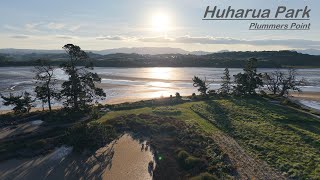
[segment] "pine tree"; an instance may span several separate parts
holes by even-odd
[[[207,92],[208,88],[208,84],[206,83],[206,79],[203,80],[196,76],[195,75],[193,79],[192,79],[194,83],[193,84],[194,87],[197,87],[199,92],[200,92],[200,94],[206,97],[208,96]]]
[[[1,95],[1,98],[4,100],[3,105],[8,106],[12,105],[14,106],[13,110],[16,114],[21,113],[29,113],[32,107],[33,107],[32,103],[36,100],[33,100],[28,92],[24,92],[24,94],[22,95],[15,95],[11,93],[10,94],[8,97]]]
[[[62,85],[62,90],[60,95],[66,99],[64,103],[66,107],[70,107],[76,110],[83,110],[87,105],[95,100],[100,97],[105,97],[106,95],[101,88],[97,88],[95,84],[97,83],[101,83],[101,79],[97,74],[88,70],[93,70],[93,64],[89,63],[84,67],[79,67],[78,63],[82,61],[87,62],[88,57],[86,53],[78,46],[72,44],[68,44],[63,47],[69,56],[69,60],[65,63],[61,65],[61,67],[69,77],[68,81],[65,81]]]
[[[251,95],[256,93],[255,89],[259,87],[259,86],[263,86],[262,75],[261,73],[257,73],[257,59],[253,58],[250,58],[248,62],[246,64],[244,69],[244,73],[239,73],[233,77],[235,77],[235,80],[236,86],[234,87],[235,93],[239,94],[243,94],[243,95],[247,94]]]
[[[223,74],[225,75],[222,78],[221,76],[222,81],[221,88],[219,89],[221,94],[225,95],[226,94],[230,94],[231,88],[231,80],[229,72],[229,69],[227,68],[226,67]]]

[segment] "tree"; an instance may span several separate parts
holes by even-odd
[[[259,87],[259,86],[263,86],[262,75],[260,72],[258,75],[257,70],[257,59],[253,58],[250,58],[246,64],[244,69],[244,73],[239,73],[236,75],[234,75],[235,79],[236,86],[234,87],[235,93],[239,94],[243,94],[243,95],[247,94],[251,95],[256,93],[255,89]]]
[[[67,62],[61,65],[61,67],[70,78],[62,84],[61,96],[67,99],[64,103],[66,107],[70,107],[76,110],[85,108],[88,103],[92,103],[96,99],[100,97],[105,97],[106,95],[101,88],[97,88],[94,83],[101,83],[101,79],[96,72],[94,73],[88,70],[93,70],[93,64],[89,63],[84,67],[78,67],[77,64],[82,61],[83,62],[87,62],[88,57],[86,53],[78,46],[71,44],[66,44],[63,48],[66,52],[68,54],[69,58]]]
[[[178,100],[182,99],[182,97],[179,92],[176,92],[175,94],[175,98]]]
[[[263,77],[265,82],[266,83],[264,83],[269,91],[274,95],[275,95],[280,92],[280,82],[282,78],[283,80],[284,73],[278,70],[277,71],[269,73],[265,73]]]
[[[37,98],[41,100],[44,106],[44,103],[48,103],[48,107],[50,112],[51,112],[51,99],[57,96],[57,94],[55,91],[55,83],[56,79],[54,79],[54,72],[56,68],[56,67],[49,65],[46,61],[40,60],[38,60],[37,64],[38,65],[34,67],[36,75],[35,75],[34,79],[35,79],[37,84],[39,84],[39,85],[35,87],[35,90]]]
[[[202,95],[206,97],[208,96],[207,92],[209,84],[207,84],[206,79],[206,78],[203,80],[196,76],[194,76],[193,80],[192,78],[193,82],[193,86],[198,88],[198,90],[200,93]]]
[[[225,75],[222,78],[221,76],[222,81],[221,88],[219,89],[221,94],[229,94],[231,90],[231,80],[229,72],[229,69],[227,68],[226,67],[223,74]]]
[[[4,100],[3,105],[8,106],[12,105],[14,106],[13,110],[16,114],[23,113],[29,113],[32,107],[33,107],[32,103],[36,100],[33,100],[28,92],[25,92],[21,95],[15,95],[11,93],[10,94],[8,97],[1,95],[1,98]]]
[[[301,89],[298,87],[305,84],[305,80],[301,79],[302,80],[297,80],[296,77],[296,70],[294,69],[288,69],[288,72],[286,73],[279,71],[272,72],[270,73],[266,73],[264,77],[265,77],[266,85],[268,89],[268,90],[272,92],[272,94],[280,96],[286,96],[288,95],[290,90],[292,91],[296,91],[301,92]]]

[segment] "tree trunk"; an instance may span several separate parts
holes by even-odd
[[[47,101],[48,99],[48,104],[49,112],[53,111],[51,109],[51,92],[49,88],[49,85],[47,85],[47,92],[48,94],[47,99],[48,97]]]
[[[77,96],[75,95],[74,94],[73,99],[74,109],[78,109],[78,105]]]

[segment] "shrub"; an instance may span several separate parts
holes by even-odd
[[[91,109],[90,116],[92,119],[96,119],[100,118],[100,116],[99,109],[94,107]]]
[[[185,160],[186,159],[190,156],[189,153],[183,150],[182,150],[178,152],[178,156],[177,156],[179,161],[184,162]]]
[[[217,180],[219,179],[215,176],[207,172],[203,173],[200,174],[200,175],[190,178],[190,180]]]
[[[177,93],[175,95],[176,99],[180,100],[182,97],[179,92],[175,92]]]
[[[184,167],[187,169],[191,169],[196,167],[200,167],[199,168],[203,165],[204,165],[204,161],[202,159],[192,156],[190,156],[186,158],[184,163]]]
[[[193,99],[197,99],[197,97],[195,93],[192,93],[191,98]]]
[[[201,159],[193,156],[191,155],[187,152],[183,150],[182,150],[178,151],[178,153],[177,158],[180,164],[183,168],[187,170],[197,167],[201,168],[203,164],[204,165],[205,164],[204,160]]]
[[[104,146],[108,143],[117,137],[115,130],[110,126],[104,125],[97,123],[87,124],[81,123],[83,124],[78,124],[66,131],[65,138],[65,143],[69,145],[74,147],[74,150],[79,152],[85,149],[94,150],[95,150]]]

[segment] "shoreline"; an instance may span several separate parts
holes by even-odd
[[[290,99],[297,101],[301,100],[314,101],[320,102],[320,92],[305,92],[297,93],[299,92],[295,92],[290,94]],[[119,97],[117,98],[113,98],[109,100],[107,100],[101,103],[102,105],[106,105],[108,104],[112,105],[126,103],[130,103],[139,101],[156,99],[158,98],[141,98],[135,97],[137,98],[129,97]],[[0,115],[3,115],[12,112],[12,110],[0,110]],[[42,108],[32,108],[30,112],[41,111],[42,111]],[[61,107],[63,106],[52,106],[53,111],[54,110],[63,108]],[[43,108],[46,110],[48,110],[48,108]],[[320,111],[319,109],[318,111]]]
[[[151,100],[156,98],[125,98],[121,97],[123,98],[116,98],[105,101],[100,104],[105,105],[109,104],[112,105],[124,103],[129,103],[136,102],[144,100]],[[0,110],[0,115],[3,115],[9,113],[14,111],[12,110]],[[31,112],[42,111],[43,109],[43,108],[33,108],[29,111]],[[63,108],[63,106],[52,106],[52,110],[55,110]],[[48,108],[44,108],[45,109],[43,110],[48,110]]]

